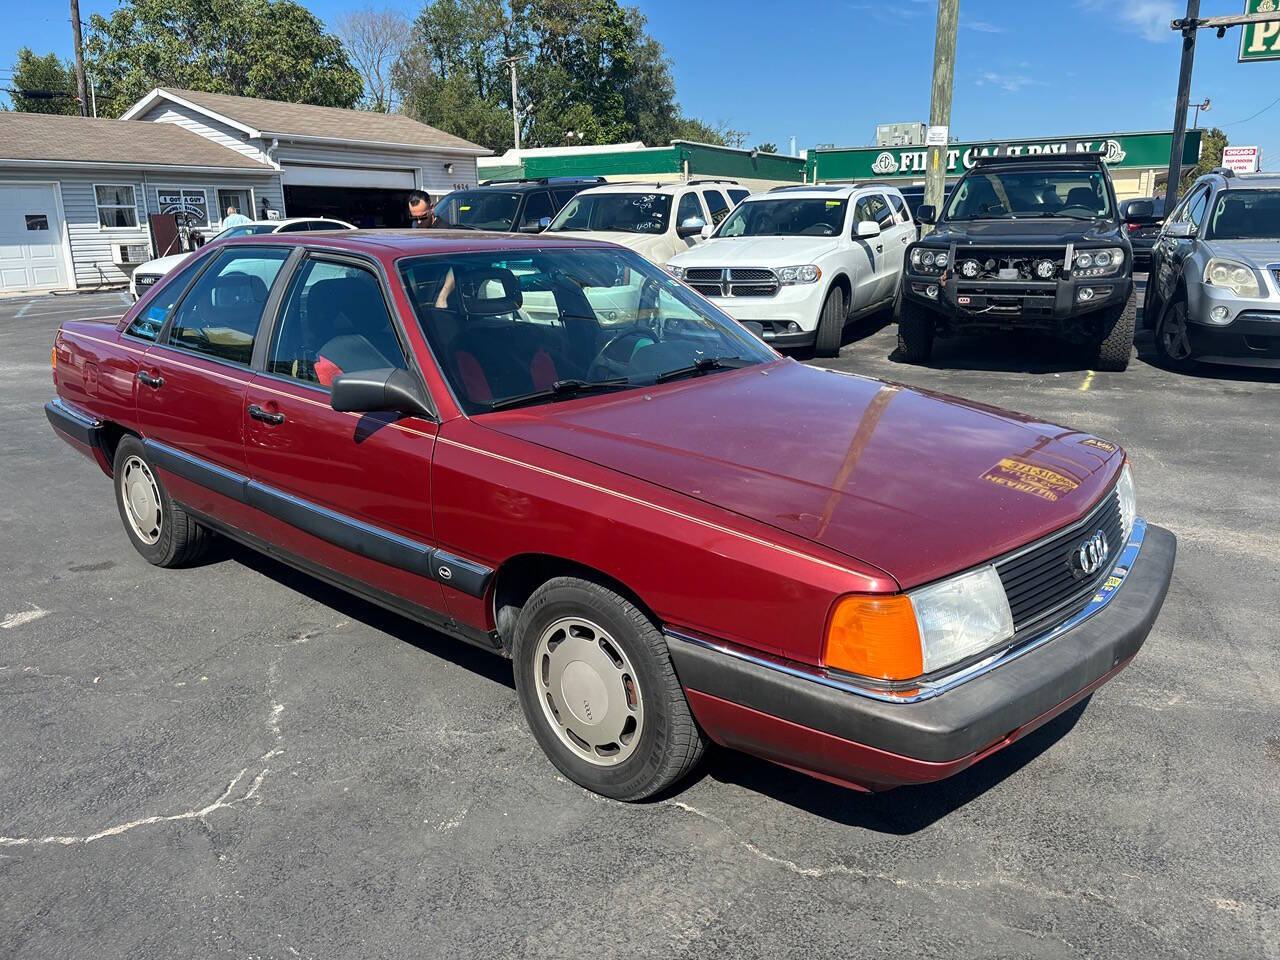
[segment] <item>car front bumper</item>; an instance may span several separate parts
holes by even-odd
[[[1121,670],[1142,646],[1161,608],[1172,575],[1177,541],[1171,532],[1139,520],[1114,569],[1109,594],[1100,594],[1070,628],[1060,628],[1002,655],[997,663],[916,699],[863,695],[806,665],[769,660],[725,645],[667,630],[671,658],[698,721],[712,740],[834,782],[870,791],[947,778],[1011,743],[1070,708]]]
[[[1043,281],[965,281],[950,272],[939,278],[906,273],[903,282],[903,296],[946,317],[951,325],[962,328],[993,327],[1011,327],[1052,330],[1122,304],[1127,300],[1133,287],[1132,276],[1124,275]],[[1088,301],[1079,301],[1079,290],[1086,287],[1098,292]],[[937,285],[939,295],[930,298],[925,291],[932,285]]]
[[[821,283],[783,285],[773,297],[706,297],[717,307],[739,322],[750,321],[761,323],[765,331],[763,339],[769,344],[779,347],[795,347],[813,345],[825,291]]]
[[[1278,368],[1280,364],[1280,301],[1265,287],[1261,297],[1237,297],[1230,289],[1202,283],[1188,285],[1188,333],[1194,358],[1205,362]],[[1208,321],[1210,313],[1216,306],[1227,309],[1227,321],[1221,324]]]

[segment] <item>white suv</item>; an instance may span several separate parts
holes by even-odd
[[[917,228],[899,191],[886,186],[814,185],[778,188],[746,199],[725,219],[707,242],[669,260],[668,270],[739,321],[759,323],[765,340],[778,347],[813,347],[821,355],[835,355],[839,350],[846,323],[896,304],[906,245],[917,239]]]
[[[715,228],[750,191],[735,181],[699,179],[675,183],[615,183],[589,188],[576,194],[554,218],[547,231],[608,241],[629,247],[659,266],[666,264],[671,257],[700,243],[707,227]]]

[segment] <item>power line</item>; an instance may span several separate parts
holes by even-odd
[[[1247,122],[1252,120],[1264,113],[1280,102],[1280,97],[1277,98],[1253,115],[1244,119],[1225,123],[1221,126],[1229,126]]]

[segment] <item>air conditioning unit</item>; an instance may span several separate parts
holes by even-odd
[[[113,262],[118,265],[134,265],[146,262],[150,259],[150,249],[146,243],[112,243]]]

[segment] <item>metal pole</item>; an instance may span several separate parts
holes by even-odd
[[[518,101],[518,89],[516,60],[513,56],[507,61],[510,72],[513,127],[513,141],[515,150],[520,150],[520,127]]]
[[[93,76],[89,75],[88,79],[89,83],[90,96],[90,100],[92,111],[92,116],[97,119],[96,100],[96,89]]]
[[[1196,0],[1188,0],[1186,17],[1182,26],[1183,43],[1167,182],[1164,210],[1166,216],[1172,211],[1178,197],[1182,158],[1185,144],[1185,115],[1188,108],[1196,39],[1200,2]]]
[[[70,11],[73,28],[76,77],[80,114],[83,116],[87,115],[88,107],[86,100],[86,84],[83,54],[82,30],[79,9],[79,0],[70,0]]]
[[[939,0],[938,6],[929,123],[931,127],[949,127],[953,90],[954,67],[959,0]],[[924,203],[939,208],[944,200],[948,143],[927,147],[926,162],[926,181]]]

